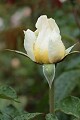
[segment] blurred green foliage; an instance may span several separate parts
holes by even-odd
[[[75,4],[73,6],[73,3],[69,1],[63,2],[65,3],[60,3],[59,0],[20,0],[22,1],[16,0],[2,0],[4,1],[0,1],[0,17],[3,21],[3,25],[0,29],[0,50],[2,50],[5,48],[16,49],[24,52],[24,48],[23,43],[24,39],[23,30],[28,28],[34,30],[35,30],[35,24],[37,19],[40,15],[45,14],[49,17],[51,17],[55,19],[61,31],[62,39],[66,47],[66,48],[72,45],[80,40],[80,11],[79,9],[80,5],[80,1],[76,0]],[[49,108],[48,101],[48,85],[43,75],[42,70],[42,66],[34,63],[29,59],[22,56],[16,54],[3,51],[1,51],[0,54],[0,85],[9,85],[15,89],[18,95],[21,102],[22,103],[16,103],[1,99],[0,102],[3,104],[0,104],[0,108],[3,109],[9,104],[14,104],[14,106],[23,110],[31,112],[37,112],[35,111],[48,113],[48,106]],[[55,87],[55,101],[58,102],[68,95],[74,95],[80,97],[80,54],[73,54],[69,56],[62,62],[57,64],[56,70]],[[72,120],[72,116],[67,116],[61,112],[58,115],[60,119],[68,120]],[[80,45],[78,44],[75,48],[75,50],[80,50]],[[26,9],[26,12],[25,9],[26,7],[31,9]],[[27,12],[31,12],[29,14],[29,16]],[[14,19],[12,18],[16,18],[19,20]],[[15,13],[18,12],[16,16]],[[19,17],[22,13],[22,18],[21,16]],[[15,15],[14,17],[11,16]],[[16,22],[18,23],[13,23]]]

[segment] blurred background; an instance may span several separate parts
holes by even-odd
[[[42,66],[34,63],[29,59],[17,54],[10,52],[3,51],[5,48],[17,50],[25,52],[23,44],[24,40],[24,37],[23,30],[27,30],[28,28],[34,31],[35,29],[35,24],[38,17],[45,14],[49,17],[51,17],[55,19],[61,31],[62,39],[66,47],[66,48],[80,41],[80,0],[0,0],[0,85],[4,85],[5,84],[9,85],[15,89],[21,102],[22,103],[12,103],[17,107],[23,109],[30,112],[37,112],[35,111],[48,113],[48,85],[43,75],[42,70]],[[80,55],[78,54],[72,54],[67,57],[64,61],[58,64],[56,68],[55,89],[55,101],[59,101],[68,95],[74,95],[80,97]],[[10,101],[0,99],[0,109],[2,109],[7,105],[8,105]],[[79,44],[73,49],[76,50],[80,50],[80,46]],[[61,113],[59,113],[59,117],[64,118],[65,114]],[[69,120],[70,116],[66,116],[64,120]]]

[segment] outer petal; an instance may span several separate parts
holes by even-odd
[[[43,27],[43,29],[48,26],[48,20],[46,15],[43,15],[39,17],[36,23],[36,28],[40,31]]]
[[[34,35],[34,31],[33,33],[32,31],[28,29],[27,31],[24,31],[25,36],[24,43],[24,47],[27,52],[29,58],[33,60],[34,62],[35,60],[35,58],[33,49],[36,38],[35,33]]]
[[[48,19],[46,15],[43,15],[39,17],[36,24],[36,28],[40,31],[42,29],[46,29],[44,28],[48,29],[47,28],[51,30],[51,31],[54,30],[58,33],[60,33],[60,32],[59,28],[54,19],[50,18]]]
[[[49,53],[49,59],[50,63],[55,63],[63,59],[65,55],[65,47],[61,40],[61,38],[60,34],[55,33],[55,35],[53,34],[50,39],[48,48],[49,50],[48,49]]]
[[[48,29],[42,29],[39,33],[37,39],[35,43],[35,47],[34,52],[35,54],[36,62],[43,63],[49,63],[48,50],[49,37],[50,33]]]
[[[54,19],[50,18],[49,20],[48,18],[49,25],[51,29],[56,31],[57,33],[61,33],[60,32],[59,28]]]

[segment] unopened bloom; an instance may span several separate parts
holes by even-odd
[[[28,29],[27,31],[24,31],[25,37],[24,41],[24,45],[25,49],[27,52],[28,57],[35,62],[42,64],[56,63],[57,62],[61,61],[71,50],[73,46],[66,50],[64,45],[61,39],[60,31],[59,28],[54,19],[50,18],[48,19],[46,15],[43,15],[39,17],[36,24],[36,29],[38,30],[34,31],[34,32]]]

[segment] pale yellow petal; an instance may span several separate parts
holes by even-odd
[[[61,38],[59,34],[55,39],[55,37],[50,39],[49,44],[49,48],[48,46],[49,52],[49,59],[50,63],[55,63],[63,59],[65,55],[65,47],[61,40]]]
[[[33,60],[34,62],[35,60],[35,58],[33,48],[35,43],[36,37],[34,33],[33,31],[32,33],[32,31],[28,29],[27,31],[24,31],[25,36],[24,43],[24,47],[27,52],[29,58]]]
[[[39,17],[36,24],[37,31],[38,35],[37,33],[37,39],[35,45],[34,49],[35,47],[34,53],[35,51],[35,58],[37,62],[44,63],[49,63],[48,50],[48,46],[49,38],[48,40],[50,33],[50,32],[48,20],[46,15],[43,15]],[[36,32],[35,33],[36,35]]]
[[[59,28],[54,19],[51,18],[49,19],[48,20],[51,30],[55,30],[57,33],[61,33],[60,32]]]
[[[39,17],[36,23],[36,28],[40,31],[43,27],[43,29],[48,26],[48,20],[46,15],[43,15]]]
[[[36,41],[35,44],[34,50],[35,54],[35,58],[37,62],[44,63],[49,63],[48,50],[49,36],[50,34],[48,29],[44,29],[40,31]]]

